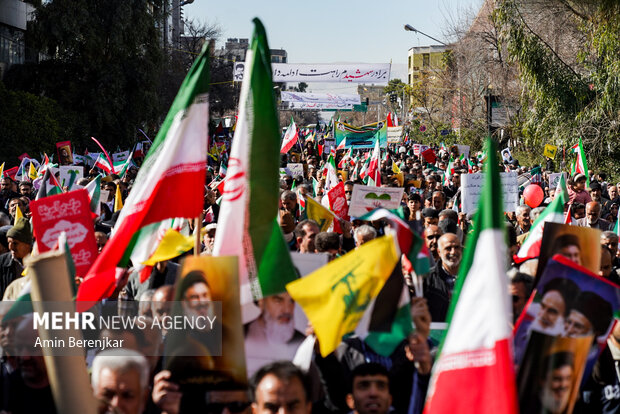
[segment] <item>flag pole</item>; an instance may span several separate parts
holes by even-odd
[[[201,239],[201,225],[203,218],[203,213],[200,213],[200,215],[194,219],[194,234],[195,238],[194,251],[194,256],[198,256],[200,255]]]

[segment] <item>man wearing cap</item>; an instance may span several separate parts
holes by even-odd
[[[585,217],[576,221],[578,226],[594,228],[595,229],[599,229],[603,231],[613,230],[613,224],[605,220],[600,218],[601,214],[601,206],[599,202],[593,201],[586,204],[586,217]]]
[[[590,195],[593,201],[600,203],[602,208],[602,215],[600,216],[605,216],[609,213],[609,209],[611,205],[611,201],[603,195],[602,188],[600,182],[595,181],[590,184]]]
[[[7,237],[9,252],[0,255],[0,296],[3,296],[6,289],[11,282],[21,276],[23,269],[23,259],[31,253],[33,243],[31,230],[29,222],[25,218],[21,218],[12,228],[7,231]]]
[[[586,178],[584,174],[579,173],[574,176],[572,185],[568,185],[569,200],[569,204],[572,204],[576,202],[580,203],[584,205],[592,201],[590,194],[585,190]]]

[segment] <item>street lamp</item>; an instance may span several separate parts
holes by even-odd
[[[440,44],[445,46],[449,46],[447,44],[435,38],[416,29],[410,25],[409,24],[405,24],[404,27],[405,31],[410,31],[421,34],[426,37],[431,39]]]

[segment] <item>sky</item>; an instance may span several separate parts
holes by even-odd
[[[241,0],[227,1],[196,0],[183,7],[185,18],[219,25],[223,33],[215,47],[222,47],[227,38],[250,38],[253,30],[252,18],[259,17],[265,26],[270,48],[287,50],[289,63],[392,63],[392,78],[406,79],[406,66],[408,49],[415,46],[424,46],[437,43],[418,33],[405,31],[403,26],[407,24],[441,41],[450,42],[449,32],[456,22],[465,20],[479,9],[484,0],[395,0],[379,1],[359,0],[355,1],[331,0],[300,1],[296,0]],[[332,85],[326,87],[335,92],[349,93],[352,87]],[[318,92],[326,89],[325,85],[311,85],[308,90]]]

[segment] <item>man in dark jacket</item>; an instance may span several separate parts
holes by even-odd
[[[0,297],[2,297],[9,284],[16,279],[21,276],[23,269],[23,259],[31,253],[33,242],[32,237],[32,233],[29,222],[25,218],[21,218],[12,228],[8,230],[6,235],[10,252],[0,255]]]
[[[424,280],[424,296],[427,300],[433,322],[441,322],[445,321],[451,297],[462,256],[462,246],[460,240],[456,234],[450,233],[446,233],[439,238],[438,245],[439,260]]]

